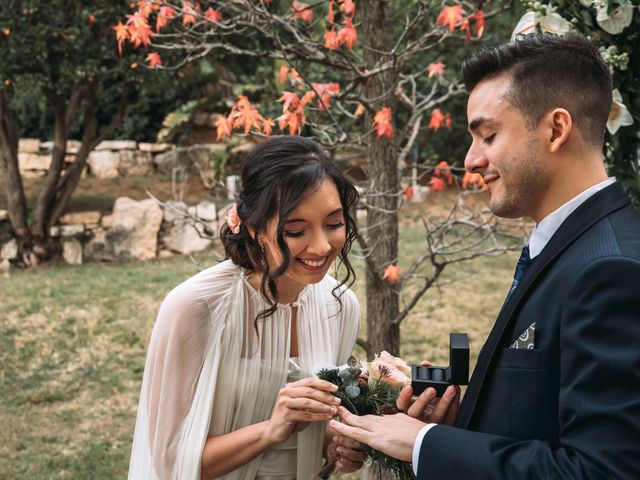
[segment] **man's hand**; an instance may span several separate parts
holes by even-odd
[[[456,386],[448,386],[442,397],[436,397],[436,391],[432,388],[428,388],[414,399],[412,387],[408,385],[401,391],[396,403],[399,410],[404,412],[411,417],[418,419],[426,423],[434,423],[452,425],[455,419],[460,403],[460,389]]]
[[[392,415],[376,416],[369,415],[363,416],[355,416],[343,407],[338,407],[338,415],[344,423],[340,423],[334,420],[330,421],[330,426],[341,435],[348,437],[381,451],[390,456],[405,461],[411,462],[415,440],[420,430],[424,427],[425,423],[402,413]]]

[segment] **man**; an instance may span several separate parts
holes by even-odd
[[[530,216],[537,224],[520,261],[514,282],[479,358],[469,386],[457,412],[456,391],[450,386],[432,414],[433,392],[426,391],[410,405],[410,386],[403,392],[398,406],[409,413],[378,417],[355,417],[342,408],[339,413],[345,423],[331,422],[337,431],[403,460],[411,461],[419,479],[499,479],[503,478],[562,479],[640,479],[640,218],[615,179],[607,179],[602,157],[603,135],[611,104],[610,72],[589,40],[575,33],[563,37],[551,35],[521,37],[517,42],[478,53],[463,65],[463,78],[470,94],[467,113],[472,142],[465,160],[466,170],[481,174],[490,191],[490,208],[501,217]]]

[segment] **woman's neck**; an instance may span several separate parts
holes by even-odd
[[[306,285],[298,282],[293,281],[286,276],[286,274],[279,277],[275,280],[278,293],[278,303],[283,304],[290,304],[296,301]],[[255,290],[260,291],[262,279],[262,272],[251,272],[246,278]]]

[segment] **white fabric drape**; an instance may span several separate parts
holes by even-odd
[[[201,456],[207,436],[224,434],[270,418],[278,391],[286,382],[290,352],[291,305],[280,305],[273,315],[254,324],[256,315],[268,306],[261,295],[250,285],[241,269],[228,260],[199,273],[172,290],[162,304],[152,332],[144,373],[129,471],[129,480],[196,480],[200,478]],[[359,306],[354,294],[343,286],[341,298],[342,308],[331,292],[337,281],[327,275],[320,283],[306,286],[293,306],[297,306],[298,347],[302,376],[312,376],[315,366],[328,363],[339,365],[345,363],[353,348],[358,330]],[[311,480],[320,469],[325,423],[314,423],[298,434],[297,475],[298,480]],[[260,461],[260,457],[221,478],[227,479],[254,479]]]

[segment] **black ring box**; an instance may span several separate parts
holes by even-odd
[[[465,333],[450,333],[450,365],[445,367],[443,366],[430,366],[412,365],[412,386],[414,395],[418,395],[430,387],[435,388],[437,397],[441,397],[449,385],[468,385],[469,381],[469,348],[468,335]]]

